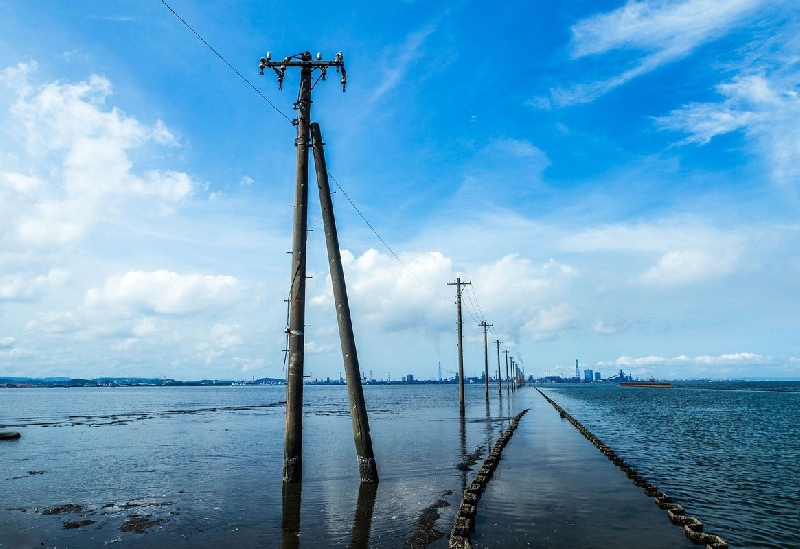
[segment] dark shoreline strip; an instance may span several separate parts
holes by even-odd
[[[642,488],[647,496],[654,498],[655,504],[660,508],[666,510],[669,521],[673,524],[683,527],[686,537],[693,543],[699,545],[705,545],[707,549],[728,549],[728,544],[719,536],[703,532],[703,523],[696,518],[686,515],[683,507],[673,501],[671,497],[659,491],[656,485],[649,483],[611,449],[559,405],[536,387],[537,392],[547,400],[559,413],[562,418],[566,419],[603,453],[613,464],[619,467],[636,486]]]
[[[491,479],[502,456],[502,452],[516,429],[521,418],[529,409],[525,409],[513,418],[509,427],[500,437],[490,452],[472,483],[465,489],[454,521],[454,525],[449,540],[449,549],[466,549],[470,547],[470,534],[475,528],[475,517],[477,513],[477,504]]]

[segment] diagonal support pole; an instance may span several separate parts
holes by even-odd
[[[312,143],[328,256],[346,379],[352,424],[360,475],[362,483],[379,483],[379,478],[373,452],[367,413],[366,409],[347,293],[330,191],[322,138],[318,123],[311,123]]]

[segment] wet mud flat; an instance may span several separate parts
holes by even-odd
[[[32,507],[4,508],[5,511],[17,514],[15,531],[7,529],[0,533],[0,547],[29,547],[49,545],[49,540],[55,538],[69,546],[70,542],[76,546],[106,546],[127,540],[131,543],[131,536],[147,534],[181,513],[171,502],[141,500],[118,503],[111,502],[98,506],[72,502],[42,508]]]

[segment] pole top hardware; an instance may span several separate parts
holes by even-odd
[[[341,51],[336,53],[332,61],[326,61],[322,59],[322,52],[317,52],[315,60],[310,51],[304,52],[283,58],[279,61],[273,61],[271,52],[268,51],[265,56],[260,58],[259,65],[260,75],[264,75],[265,69],[270,68],[275,72],[278,78],[279,90],[282,90],[283,81],[287,67],[299,67],[310,71],[319,70],[321,79],[326,80],[327,70],[330,67],[335,67],[337,73],[341,75],[340,82],[344,93],[347,82],[343,54]]]

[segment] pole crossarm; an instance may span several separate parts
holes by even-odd
[[[321,52],[316,54],[316,60],[313,59],[311,52],[307,51],[292,56],[288,56],[279,61],[272,61],[271,52],[267,52],[265,56],[260,58],[259,65],[260,75],[264,75],[264,70],[270,68],[275,72],[278,78],[279,89],[281,91],[287,67],[300,67],[310,71],[317,70],[321,71],[320,78],[325,82],[328,68],[334,67],[341,76],[340,82],[342,86],[342,91],[346,91],[346,71],[342,52],[337,52],[332,61],[323,61]]]
[[[286,425],[284,441],[284,456],[283,479],[285,484],[301,483],[302,477],[302,443],[304,358],[305,298],[308,198],[308,178],[312,92],[316,82],[312,83],[312,72],[319,70],[321,79],[325,79],[328,68],[333,67],[340,73],[343,90],[346,84],[346,74],[342,52],[338,52],[332,61],[323,61],[319,52],[314,60],[310,51],[306,51],[274,62],[269,51],[259,62],[260,75],[267,68],[272,68],[278,77],[279,88],[281,90],[287,67],[300,67],[300,85],[297,100],[293,107],[298,111],[298,117],[291,122],[298,129],[295,141],[297,160],[292,248],[292,263],[287,334],[288,365],[287,370]]]

